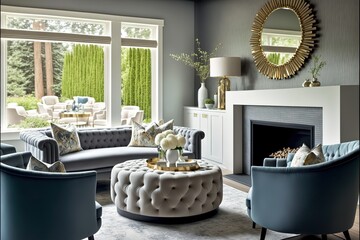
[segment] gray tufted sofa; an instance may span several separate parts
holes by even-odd
[[[68,172],[88,170],[97,170],[98,179],[109,179],[112,167],[127,160],[156,157],[158,155],[156,147],[127,147],[131,139],[131,135],[132,131],[131,127],[121,127],[117,128],[78,129],[78,134],[83,151],[75,152],[60,156],[57,143],[52,137],[51,129],[41,130],[34,130],[22,131],[19,138],[25,142],[25,151],[31,152],[33,156],[45,162],[52,163],[59,160],[63,162]],[[186,139],[186,143],[184,147],[184,155],[197,159],[201,159],[201,141],[205,136],[204,132],[202,131],[185,127],[174,126],[174,132],[183,135]]]

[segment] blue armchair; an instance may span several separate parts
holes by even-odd
[[[1,204],[1,239],[21,240],[25,239],[32,240],[46,239],[59,240],[77,240],[85,238],[94,239],[93,235],[98,231],[101,225],[101,218],[102,210],[101,205],[95,202],[96,178],[96,171],[91,171],[72,173],[54,173],[31,171],[25,169],[31,155],[28,151],[20,153],[13,153],[1,156],[0,162]]]
[[[286,166],[286,160],[268,159],[264,161],[264,166],[253,166],[251,170],[252,186],[248,194],[246,202],[249,217],[257,224],[262,226],[260,239],[265,239],[267,229],[286,233],[305,234],[314,235],[321,234],[323,239],[327,239],[326,234],[343,232],[347,239],[351,239],[348,230],[353,226],[359,194],[359,140],[338,144],[322,146],[326,162],[302,167],[278,167],[281,166]],[[287,160],[291,162],[291,155]]]
[[[9,154],[10,153],[14,153],[16,152],[16,148],[13,146],[8,144],[2,143],[0,143],[0,156],[3,155]]]

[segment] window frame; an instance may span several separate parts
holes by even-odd
[[[121,93],[117,90],[121,88],[121,54],[121,48],[124,44],[132,46],[142,44],[147,44],[154,45],[154,40],[136,39],[121,38],[121,29],[122,23],[130,24],[151,25],[156,29],[157,47],[150,50],[154,56],[152,71],[152,120],[162,119],[163,113],[163,34],[164,20],[158,19],[143,18],[102,14],[82,12],[36,8],[17,7],[1,5],[1,27],[2,31],[1,42],[1,129],[1,137],[5,140],[13,140],[18,139],[18,129],[11,129],[6,127],[4,119],[6,108],[7,89],[6,82],[7,47],[6,41],[12,38],[3,38],[3,29],[6,29],[5,22],[6,14],[29,15],[39,15],[51,18],[68,18],[72,20],[86,20],[88,19],[96,21],[106,22],[104,35],[94,37],[95,41],[90,43],[104,44],[104,93],[107,112],[107,119],[109,127],[115,127],[120,126],[121,120]],[[87,42],[81,40],[81,34],[53,33],[45,35],[54,37],[56,35],[62,37],[71,37],[75,37],[73,42]],[[98,41],[109,41],[109,37],[111,41],[108,43]],[[84,35],[85,40],[89,35]],[[56,42],[56,39],[51,40]]]

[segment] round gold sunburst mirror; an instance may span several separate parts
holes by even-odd
[[[314,48],[316,35],[316,21],[310,4],[302,0],[269,0],[257,13],[253,23],[250,43],[255,64],[259,72],[272,79],[283,79],[288,78],[295,74],[302,66]]]

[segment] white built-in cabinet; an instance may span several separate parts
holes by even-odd
[[[203,109],[195,107],[184,107],[184,126],[196,129],[200,129],[205,133],[205,137],[202,141],[202,159],[213,161],[217,163],[223,163],[223,117],[225,113],[225,110],[215,110]]]

